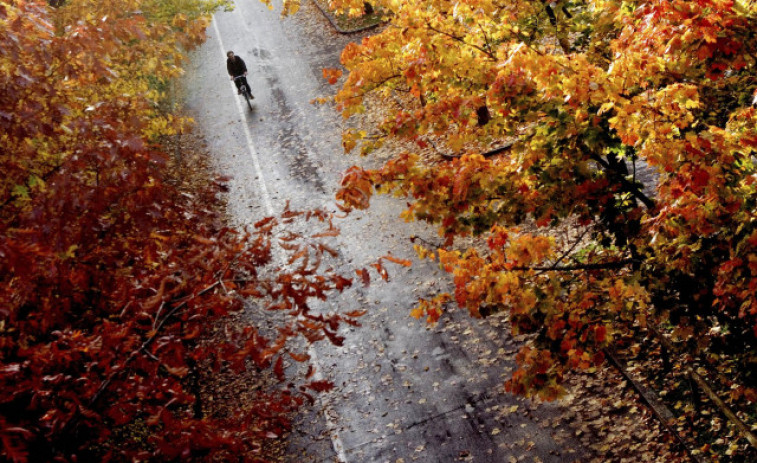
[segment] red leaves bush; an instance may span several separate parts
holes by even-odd
[[[288,415],[306,400],[305,387],[260,393],[247,408],[229,416],[203,416],[195,384],[200,365],[213,365],[217,370],[258,371],[279,363],[293,337],[340,342],[336,329],[346,319],[336,314],[312,314],[307,300],[349,287],[350,281],[314,264],[327,247],[291,233],[281,254],[292,257],[286,271],[275,267],[273,255],[279,231],[297,219],[328,223],[326,214],[288,212],[284,218],[265,220],[247,234],[228,229],[216,212],[218,187],[209,186],[195,192],[182,191],[169,183],[165,156],[143,138],[149,111],[147,100],[119,95],[107,101],[83,102],[73,88],[98,81],[80,67],[55,66],[67,50],[97,56],[119,43],[84,34],[53,35],[44,6],[18,2],[0,5],[0,165],[3,171],[0,193],[0,458],[11,461],[187,460],[263,459],[261,442],[286,430]],[[224,342],[204,342],[230,313],[244,309],[244,296],[254,296],[262,307],[280,309],[285,315],[275,339],[268,339],[253,326],[230,331]],[[327,386],[319,382],[310,388],[321,391]]]

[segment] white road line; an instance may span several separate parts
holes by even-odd
[[[328,412],[330,408],[321,394],[320,398],[323,408],[323,412],[329,432],[333,448],[339,461],[343,463],[348,463],[346,454],[344,444],[340,436],[338,427],[331,417]],[[316,381],[322,381],[323,377],[321,372],[322,368],[316,351],[312,345],[308,347],[308,353],[311,357],[311,361],[315,368],[315,372],[312,378]]]
[[[242,126],[245,134],[247,147],[252,159],[257,176],[260,189],[261,196],[267,215],[273,215],[274,211],[263,173],[261,168],[259,155],[253,143],[252,137],[246,122],[246,115],[240,99],[236,98],[236,102],[237,110],[243,122]],[[338,427],[331,417],[328,412],[329,408],[321,394],[321,402],[323,406],[323,413],[331,439],[333,448],[340,463],[348,463],[343,442],[339,434]],[[318,360],[318,356],[313,346],[308,346],[308,353],[315,368],[314,380],[318,381],[323,379],[321,374],[322,368]],[[216,20],[214,15],[212,22],[217,41],[221,50],[221,56],[225,56],[226,50],[223,44]],[[236,92],[236,87],[234,83],[230,81],[230,85],[233,92]]]
[[[260,166],[259,155],[253,143],[249,128],[246,123],[246,116],[240,99],[236,98],[236,104],[237,108],[243,122],[242,126],[245,134],[247,147],[250,153],[259,182],[261,197],[268,215],[273,215],[274,211],[266,184],[264,179],[262,170]],[[226,48],[224,47],[215,17],[214,16],[212,21],[214,29],[221,52],[221,56],[226,56]],[[236,93],[236,86],[232,81],[228,81],[232,91]]]

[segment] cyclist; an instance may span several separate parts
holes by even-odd
[[[241,94],[241,88],[242,82],[248,90],[250,98],[254,98],[250,91],[250,87],[246,79],[247,72],[247,68],[245,63],[241,57],[235,55],[233,51],[227,51],[227,69],[228,73],[237,86],[238,94]],[[238,80],[234,78],[239,77]]]

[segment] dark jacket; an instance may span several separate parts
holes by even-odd
[[[233,59],[227,57],[227,70],[230,76],[235,77],[242,75],[247,71],[246,65],[244,61],[240,57],[235,55]]]

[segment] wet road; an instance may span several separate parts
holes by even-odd
[[[466,314],[453,313],[433,328],[408,316],[416,298],[433,295],[445,287],[446,278],[433,263],[416,261],[409,238],[415,235],[435,240],[435,232],[420,224],[404,224],[398,217],[403,202],[388,198],[377,198],[369,212],[355,214],[340,224],[338,267],[365,266],[386,253],[415,261],[412,268],[391,268],[392,281],[355,289],[329,304],[369,309],[361,328],[347,329],[344,347],[319,345],[314,352],[323,375],[338,386],[298,422],[290,447],[292,461],[381,462],[456,462],[575,461],[582,455],[578,444],[558,426],[559,406],[552,404],[538,407],[502,392],[503,376],[511,371],[517,343],[509,336],[505,321],[494,318],[483,321],[469,319]],[[233,12],[216,14],[206,45],[194,53],[184,83],[187,105],[206,135],[218,172],[230,176],[229,213],[237,224],[249,224],[281,210],[288,199],[294,208],[322,207],[334,211],[333,196],[343,171],[353,163],[373,161],[342,155],[340,132],[342,120],[332,107],[311,105],[311,100],[334,91],[321,76],[321,68],[338,66],[339,52],[349,38],[335,34],[326,21],[308,4],[295,18],[282,20],[258,1],[242,1]],[[238,98],[225,72],[225,51],[232,50],[247,61],[255,108],[251,113]]]

